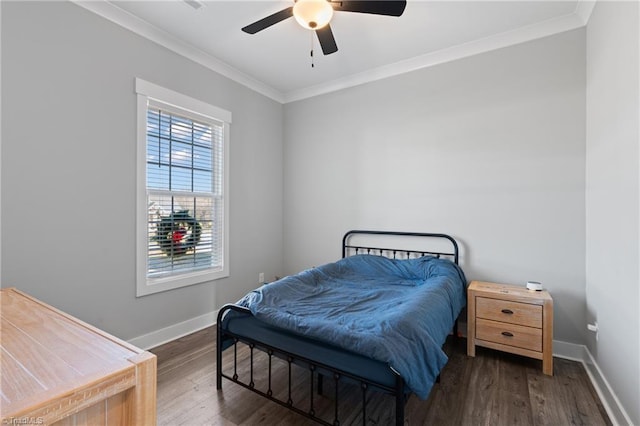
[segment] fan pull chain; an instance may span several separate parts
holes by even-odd
[[[313,37],[315,33],[315,31],[310,31],[311,36],[310,41],[310,47],[311,45],[310,52],[311,68],[313,68],[315,67],[314,60],[314,44]]]

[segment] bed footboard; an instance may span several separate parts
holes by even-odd
[[[216,370],[216,386],[218,390],[222,390],[222,378],[227,379],[301,415],[324,425],[332,425],[336,426],[341,424],[339,409],[339,385],[341,380],[347,380],[353,383],[357,383],[361,391],[361,408],[363,425],[366,425],[367,415],[367,394],[375,389],[393,395],[395,402],[395,424],[399,426],[404,425],[405,386],[404,381],[399,374],[391,369],[395,377],[395,386],[391,387],[344,371],[322,362],[298,355],[245,336],[238,335],[225,329],[223,325],[224,315],[229,311],[234,311],[245,314],[251,314],[247,308],[232,304],[227,304],[219,310],[217,321]],[[302,366],[308,370],[309,376],[309,395],[306,410],[300,407],[301,403],[294,405],[294,396],[292,392],[292,369],[294,365]],[[333,418],[331,422],[317,416],[314,397],[322,396],[323,379],[329,379],[334,381],[333,410]],[[276,357],[284,360],[288,366],[288,388],[285,393],[287,400],[278,398],[272,386],[272,361]],[[268,358],[267,389],[258,389],[254,381],[254,351],[261,351],[267,354]],[[250,349],[250,366],[248,380],[241,380],[238,373],[238,364],[237,347],[238,343],[245,343]],[[222,354],[225,349],[233,350],[233,375],[223,373]],[[230,346],[224,347],[230,341]]]

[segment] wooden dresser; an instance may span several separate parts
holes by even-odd
[[[468,323],[467,352],[469,356],[475,356],[475,346],[481,346],[530,357],[542,360],[544,374],[553,375],[553,365],[552,345],[553,337],[553,301],[548,291],[531,291],[522,286],[517,286],[476,281],[472,281],[468,288]]]
[[[0,289],[0,374],[1,378],[0,413],[2,424],[111,425],[156,425],[156,357],[31,297],[13,288]]]

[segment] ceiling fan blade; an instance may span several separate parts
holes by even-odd
[[[406,0],[344,0],[340,1],[331,1],[335,11],[342,11],[394,16],[401,16],[405,10],[406,4]]]
[[[266,17],[255,22],[241,29],[243,31],[250,34],[254,34],[290,17],[293,16],[293,7],[289,7]]]
[[[337,52],[338,48],[329,23],[326,26],[318,30],[315,30],[324,55],[328,55]]]

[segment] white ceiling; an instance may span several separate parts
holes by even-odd
[[[241,0],[200,1],[202,7],[195,9],[183,0],[145,1],[77,1],[80,5],[139,33],[281,102],[287,102],[501,47],[579,27],[586,23],[593,4],[578,0],[556,1],[442,1],[408,0],[404,14],[400,17],[393,17],[336,11],[331,25],[339,50],[331,55],[323,56],[314,33],[301,27],[291,17],[252,36],[243,32],[241,28],[268,15],[292,5],[294,1],[268,0],[253,1]],[[310,51],[313,42],[315,67],[311,67]]]

